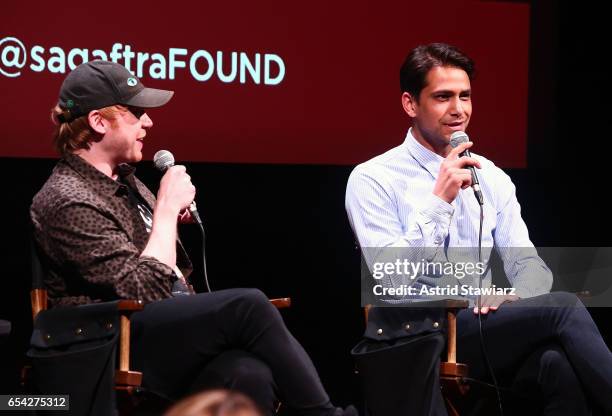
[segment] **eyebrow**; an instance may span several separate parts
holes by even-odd
[[[454,91],[448,90],[438,90],[432,92],[431,95],[454,95]],[[463,90],[458,94],[460,95],[471,94],[471,89],[466,89],[468,90]]]

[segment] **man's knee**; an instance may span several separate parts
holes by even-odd
[[[231,385],[226,385],[225,387],[233,387],[245,393],[264,392],[273,393],[275,387],[274,378],[271,370],[268,365],[256,357],[243,351],[231,351],[224,353],[226,356],[225,372]]]
[[[242,308],[247,307],[248,309],[257,308],[255,309],[267,308],[271,306],[268,298],[261,290],[254,288],[236,288],[232,289],[227,289],[216,293],[223,293],[224,299],[224,307],[227,307],[231,309]]]
[[[541,366],[541,373],[543,377],[553,377],[562,380],[569,378],[575,377],[575,373],[564,352],[559,349],[548,349],[543,352],[540,360]]]
[[[573,293],[560,291],[558,292],[552,292],[548,295],[550,302],[550,306],[555,307],[574,307],[582,304],[579,298]]]
[[[251,324],[267,325],[273,322],[280,322],[281,318],[279,313],[266,296],[261,290],[252,288],[246,289],[234,289],[232,300],[225,305],[230,315],[234,316],[241,322],[247,321]]]
[[[238,299],[239,303],[249,312],[272,318],[273,317],[269,315],[273,315],[277,314],[276,308],[271,303],[266,295],[261,290],[253,288],[246,289],[241,289]]]
[[[249,288],[247,289],[243,289],[241,293],[241,298],[247,302],[251,304],[265,304],[266,306],[269,304],[269,300],[265,294],[261,290],[254,288]]]
[[[232,350],[224,352],[207,365],[192,387],[192,392],[213,388],[224,388],[241,392],[251,398],[263,409],[269,414],[274,407],[276,400],[276,385],[271,371],[268,365],[253,355],[242,350]]]
[[[586,399],[582,385],[573,367],[565,353],[560,347],[556,346],[544,351],[540,359],[540,370],[539,383],[542,390],[547,393],[549,410],[564,408],[567,414],[580,415],[589,413]]]
[[[252,358],[243,358],[235,367],[232,374],[236,384],[240,384],[250,386],[259,386],[263,385],[269,387],[274,384],[274,379],[270,368],[260,360],[250,357]]]

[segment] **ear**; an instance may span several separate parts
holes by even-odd
[[[88,120],[89,124],[93,130],[102,135],[106,134],[108,127],[108,123],[106,119],[104,119],[98,110],[94,110],[89,112],[88,116]]]
[[[416,112],[418,105],[418,104],[414,98],[410,93],[406,92],[404,92],[401,97],[402,105],[403,108],[406,113],[412,118],[416,117]]]

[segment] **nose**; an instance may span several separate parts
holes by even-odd
[[[153,124],[152,119],[147,115],[149,114],[145,113],[141,116],[142,127],[145,128],[149,128],[153,126]]]
[[[460,116],[464,114],[464,109],[461,98],[459,97],[454,97],[451,101],[451,114]]]

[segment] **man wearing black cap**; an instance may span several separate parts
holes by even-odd
[[[187,393],[199,372],[216,357],[228,350],[245,350],[236,360],[264,361],[265,366],[257,368],[255,376],[266,381],[259,386],[260,402],[266,413],[272,413],[275,382],[282,401],[305,415],[356,415],[354,408],[340,409],[332,405],[307,354],[286,328],[279,314],[263,293],[255,289],[236,289],[186,296],[173,296],[173,292],[189,292],[183,278],[191,272],[191,263],[177,236],[177,220],[194,199],[195,189],[182,166],[171,167],[162,178],[156,198],[134,175],[134,168],[127,164],[142,160],[143,139],[152,122],[145,109],[162,106],[172,97],[174,92],[147,88],[124,67],[112,62],[94,61],[79,66],[67,76],[62,86],[58,105],[52,112],[58,124],[55,136],[55,146],[62,156],[47,182],[35,197],[31,209],[35,240],[46,265],[45,282],[52,307],[95,303],[123,298],[140,299],[147,304],[143,311],[134,314],[132,321],[134,366],[144,373],[143,387],[173,400]],[[274,380],[266,379],[266,368],[270,369]],[[176,290],[177,284],[186,290]]]

